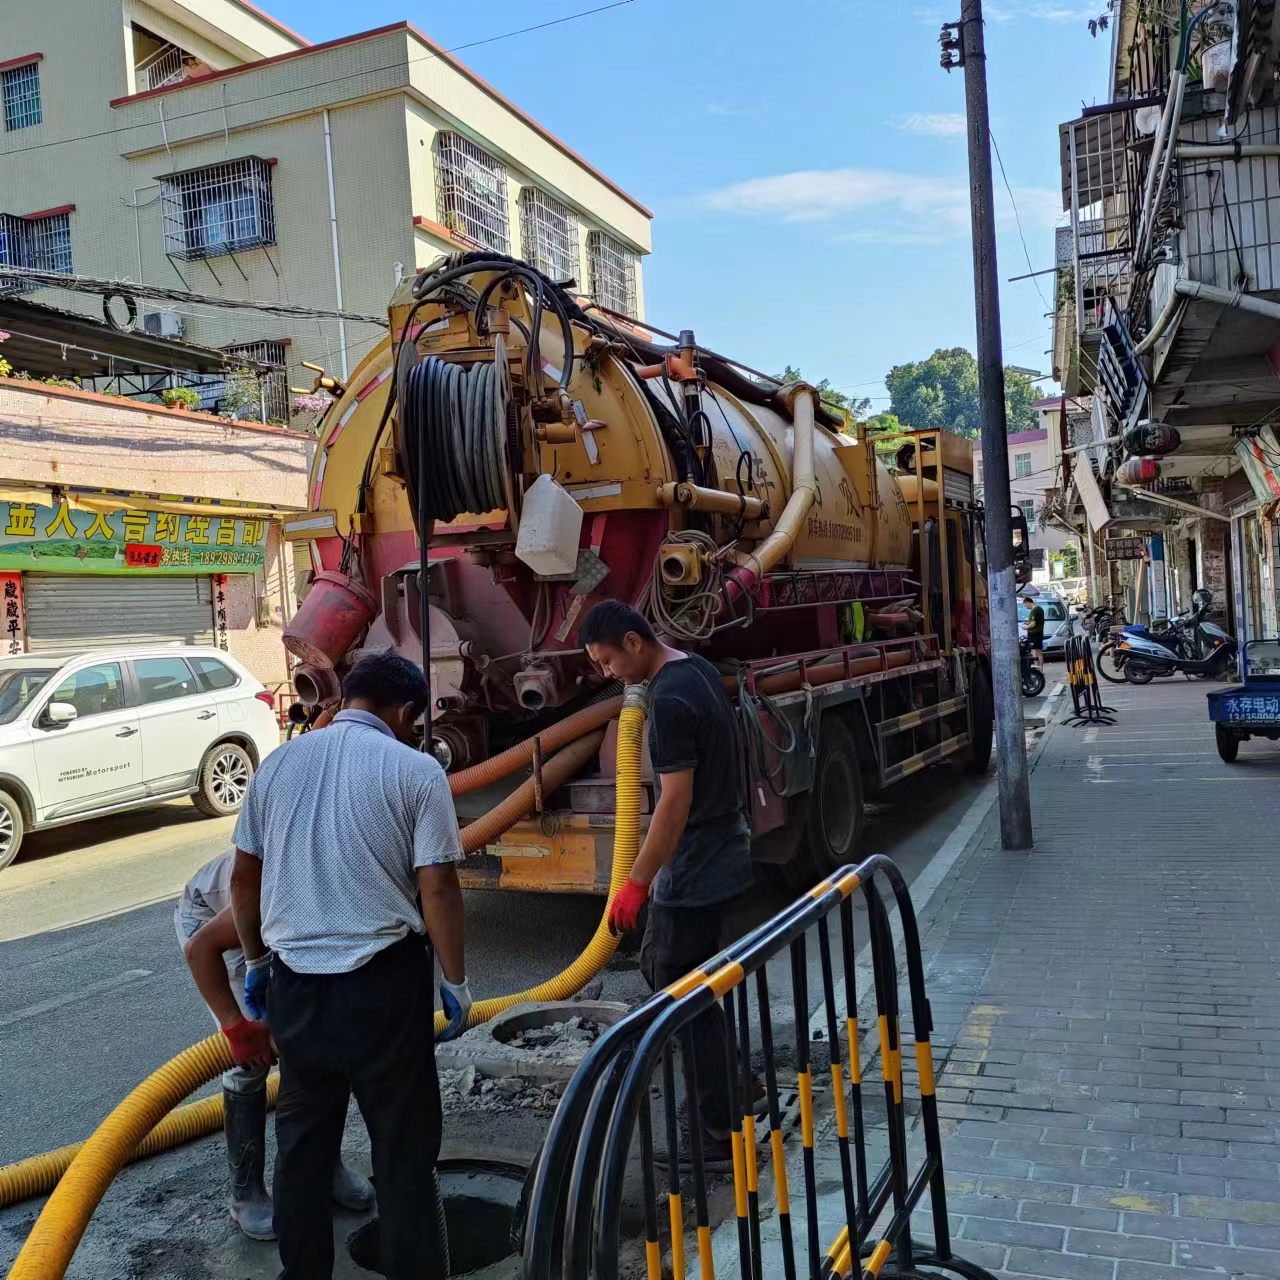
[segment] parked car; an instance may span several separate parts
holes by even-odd
[[[1087,600],[1087,583],[1085,579],[1077,577],[1061,579],[1051,584],[1051,589],[1061,596],[1069,605],[1082,606]]]
[[[1066,642],[1075,629],[1075,618],[1070,608],[1063,599],[1043,589],[1037,594],[1036,603],[1044,610],[1045,620],[1043,652],[1046,657],[1064,657]],[[1020,639],[1026,637],[1026,622],[1030,612],[1027,606],[1019,602],[1018,611]]]
[[[272,696],[241,664],[219,649],[183,646],[99,650],[70,656],[36,654],[0,659],[0,869],[15,859],[26,833],[190,795],[197,810],[211,817],[237,813],[259,762],[281,741]]]

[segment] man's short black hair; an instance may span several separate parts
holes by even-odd
[[[635,633],[644,641],[652,643],[657,641],[655,634],[648,620],[632,606],[620,600],[606,600],[595,605],[588,613],[582,624],[578,635],[579,643],[585,646],[591,644],[605,644],[620,649],[627,633]]]
[[[385,652],[365,655],[353,666],[343,681],[342,689],[344,700],[360,699],[377,708],[388,709],[411,702],[418,713],[425,709],[430,699],[429,685],[421,669],[413,662],[389,649]]]

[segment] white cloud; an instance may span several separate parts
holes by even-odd
[[[948,137],[963,136],[966,131],[965,117],[958,113],[930,113],[918,112],[899,117],[893,121],[895,127],[908,132],[938,137]]]
[[[787,223],[844,222],[838,234],[842,239],[872,243],[937,243],[968,231],[970,219],[969,179],[962,173],[950,176],[932,176],[850,168],[800,171],[745,180],[707,193],[699,200],[703,209],[728,215],[761,217]],[[1016,188],[1014,194],[1024,230],[1029,236],[1055,226],[1061,218],[1060,194],[1050,188]],[[1012,207],[1002,185],[995,194],[1000,225],[1013,225]]]
[[[733,118],[744,117],[757,114],[755,109],[732,103],[722,102],[710,102],[704,105],[704,113],[715,116]]]
[[[895,210],[924,218],[935,218],[949,225],[963,225],[968,209],[967,183],[875,170],[837,169],[833,170],[806,170],[766,177],[753,178],[709,192],[703,199],[704,207],[721,213],[772,216],[786,222],[811,222],[828,220],[859,212]]]

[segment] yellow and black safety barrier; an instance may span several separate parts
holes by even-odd
[[[570,1083],[547,1136],[531,1192],[524,1239],[524,1280],[615,1280],[620,1275],[624,1194],[635,1198],[629,1156],[638,1137],[647,1277],[714,1280],[711,1207],[717,1177],[732,1183],[737,1273],[742,1280],[876,1280],[884,1270],[947,1269],[969,1280],[993,1280],[988,1272],[953,1255],[949,1232],[930,1032],[932,1028],[916,921],[906,883],[894,862],[878,856],[840,871],[697,970],[651,998],[599,1039]],[[854,895],[860,889],[866,903],[884,1097],[887,1158],[872,1172],[864,1098],[855,960]],[[767,966],[785,954],[789,957],[801,1150],[797,1186],[789,1173]],[[924,1152],[913,1169],[909,1156],[895,943],[882,886],[897,900],[906,966]],[[826,1040],[830,1054],[831,1115],[818,1134],[810,1043],[809,946],[818,948]],[[820,1215],[818,1146],[821,1141],[839,1164],[841,1191]],[[933,1241],[913,1240],[910,1219],[928,1194]],[[703,1104],[722,1109],[723,1130],[708,1129]],[[764,1097],[752,1097],[752,1062],[762,1063]],[[821,1220],[843,1224],[824,1249]],[[773,1212],[762,1219],[762,1185],[772,1188]],[[729,1158],[718,1176],[711,1146],[726,1148]],[[757,1111],[768,1119],[767,1143],[757,1143]],[[733,1241],[721,1247],[721,1268],[728,1270]],[[700,1087],[699,1072],[712,1072],[711,1087]],[[839,918],[838,957],[830,927]],[[838,1006],[837,962],[845,994]],[[683,1125],[677,1084],[683,1082]]]
[[[1064,651],[1069,686],[1073,703],[1073,713],[1066,723],[1077,724],[1114,725],[1114,709],[1102,703],[1099,684],[1094,664],[1091,644],[1087,635],[1072,635],[1067,640]]]

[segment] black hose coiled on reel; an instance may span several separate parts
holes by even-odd
[[[400,428],[410,491],[416,496],[419,522],[451,521],[463,513],[479,514],[506,507],[508,500],[504,481],[506,438],[506,409],[501,380],[506,360],[476,364],[468,368],[430,355],[418,362],[414,348],[405,343],[397,371]]]

